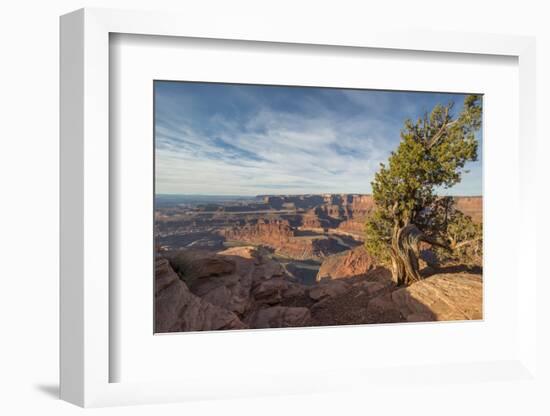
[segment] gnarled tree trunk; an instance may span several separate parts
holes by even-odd
[[[397,285],[409,285],[422,279],[419,271],[419,260],[420,242],[425,242],[433,245],[437,245],[446,249],[451,250],[447,246],[427,236],[413,224],[408,224],[401,227],[395,226],[393,231],[391,251],[392,267],[392,278]]]

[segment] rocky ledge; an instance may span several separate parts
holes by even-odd
[[[324,279],[337,279],[361,276],[365,275],[375,268],[375,260],[367,252],[363,246],[359,246],[354,249],[326,257],[320,267],[316,280],[320,281]]]
[[[436,274],[408,287],[396,287],[391,280],[389,271],[381,267],[376,267],[367,253],[357,248],[326,261],[319,273],[327,277],[310,286],[303,285],[288,275],[280,264],[255,247],[236,247],[216,253],[189,251],[183,257],[157,258],[156,265],[155,296],[156,313],[155,318],[156,332],[169,332],[256,328],[269,328],[447,320],[482,319],[482,280],[480,274],[464,273],[446,273]]]
[[[236,247],[213,254],[199,251],[187,251],[182,255],[170,255],[170,260],[159,257],[156,261],[156,332],[193,331],[266,327],[299,326],[309,321],[309,311],[302,311],[295,307],[281,306],[281,303],[304,295],[307,289],[287,275],[281,265],[252,247]]]

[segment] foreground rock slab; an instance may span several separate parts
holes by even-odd
[[[310,309],[303,307],[294,307],[275,306],[258,310],[253,313],[246,321],[251,328],[273,328],[296,327],[306,326],[309,322],[311,317]]]
[[[391,296],[392,301],[407,321],[434,321],[471,320],[482,319],[482,301],[483,295],[482,280],[480,275],[464,273],[457,274],[438,274],[416,283],[406,288],[402,288],[393,292]]]
[[[349,288],[349,285],[342,281],[332,281],[324,281],[316,285],[309,290],[309,296],[312,300],[317,301],[323,300],[328,298],[332,298],[343,294],[347,292]]]
[[[225,259],[225,261],[235,265],[232,273],[223,275],[203,277],[195,280],[190,286],[192,293],[215,305],[241,315],[247,312],[253,305],[254,300],[251,292],[253,287],[263,281],[281,277],[285,274],[282,266],[278,263],[260,253],[253,247],[245,246],[232,248],[218,253],[215,257]]]
[[[237,315],[232,312],[214,305],[202,299],[191,293],[187,286],[173,270],[167,259],[156,259],[155,280],[155,332],[201,331],[223,329],[241,329],[246,328]]]
[[[177,274],[171,262],[159,256],[156,261],[155,286],[155,331],[161,332],[198,331],[223,329],[268,328],[433,321],[471,320],[482,319],[483,291],[481,274],[467,272],[443,273],[435,274],[407,287],[395,287],[388,270],[362,262],[360,267],[346,269],[355,271],[368,269],[367,273],[352,276],[348,278],[324,279],[308,287],[287,274],[283,266],[266,252],[254,247],[236,247],[219,252],[201,253],[192,251],[179,258]],[[362,258],[360,250],[354,258]],[[349,253],[339,260],[348,258]]]

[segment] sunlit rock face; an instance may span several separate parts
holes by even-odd
[[[193,294],[186,285],[173,270],[166,259],[158,258],[156,262],[155,278],[155,332],[205,331],[223,329],[243,329],[247,326],[231,311],[214,305]]]
[[[451,273],[446,274],[437,274],[415,283],[408,287],[399,289],[393,292],[391,298],[393,302],[407,321],[432,321],[475,320],[482,319],[482,299],[483,295],[482,284],[482,279],[480,275],[465,273]]]
[[[372,270],[373,270],[376,264],[374,259],[368,253],[363,246],[359,246],[354,249],[345,251],[325,258],[321,266],[317,275],[317,281],[320,281],[324,279],[340,279],[365,275]]]
[[[231,227],[222,232],[227,241],[236,241],[271,247],[279,254],[292,258],[301,260],[310,259],[321,259],[333,253],[344,251],[347,247],[341,244],[337,239],[323,235],[304,236],[300,236],[287,220],[258,220],[257,222],[240,227]]]
[[[483,219],[483,198],[480,196],[474,196],[468,197],[464,196],[462,197],[454,197],[456,208],[461,211],[466,215],[470,216],[475,223],[481,223]]]

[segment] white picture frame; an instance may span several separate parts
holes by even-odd
[[[535,167],[535,90],[535,40],[528,37],[463,33],[442,33],[365,29],[334,32],[313,24],[305,31],[298,27],[281,27],[274,22],[243,20],[237,24],[220,19],[207,25],[188,16],[176,14],[96,9],[83,9],[61,17],[61,296],[60,319],[61,398],[82,407],[179,401],[203,398],[252,396],[266,394],[292,394],[347,389],[352,383],[359,393],[364,387],[377,385],[390,374],[406,384],[452,380],[475,383],[483,380],[536,381],[536,283],[537,275],[534,245],[536,225],[533,176]],[[236,379],[229,389],[206,378],[151,382],[111,382],[110,365],[119,358],[110,347],[110,310],[114,308],[109,277],[112,265],[109,251],[111,218],[110,193],[110,172],[113,168],[109,153],[110,113],[109,36],[116,33],[121,34],[211,39],[292,44],[432,52],[443,54],[496,55],[517,57],[519,70],[519,190],[518,213],[520,217],[517,252],[522,278],[517,294],[517,312],[518,320],[516,353],[498,361],[447,362],[403,368],[335,369],[324,370],[329,376],[321,383],[314,374],[296,374],[286,368],[261,380]],[[303,381],[318,380],[308,385]]]

